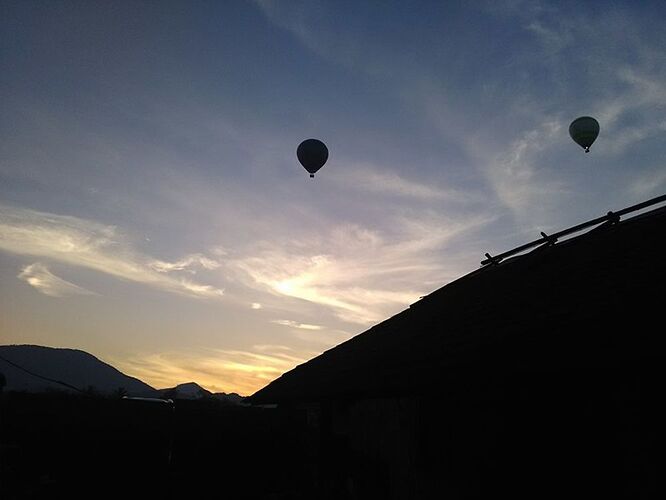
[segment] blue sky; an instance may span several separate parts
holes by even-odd
[[[157,387],[193,380],[214,390],[253,392],[286,370],[407,307],[423,295],[477,268],[485,252],[498,253],[538,236],[666,192],[666,39],[664,2],[431,2],[253,1],[205,2],[7,2],[0,6],[0,338],[3,343],[31,343],[84,349]],[[296,145],[313,136],[329,145],[329,161],[312,181],[295,159]],[[568,124],[579,115],[595,115],[602,128],[589,155],[568,138]]]

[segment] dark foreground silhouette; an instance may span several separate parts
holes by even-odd
[[[82,395],[7,393],[3,395],[0,429],[0,499],[101,498],[193,498],[195,494],[214,494],[213,498],[300,498],[297,490],[307,491],[302,482],[299,467],[304,465],[296,430],[300,427],[290,415],[274,410],[227,405],[215,400],[176,400],[174,412],[166,405],[116,399],[89,398]]]
[[[176,401],[174,414],[166,406],[64,395],[5,394],[2,402],[0,484],[3,499],[102,498],[228,498],[238,499],[483,498],[509,494],[514,498],[553,498],[571,494],[593,497],[657,498],[663,491],[662,481],[665,413],[659,397],[663,390],[663,366],[644,364],[613,369],[611,378],[605,373],[537,373],[487,379],[486,374],[462,373],[458,388],[428,399],[376,399],[370,403],[330,402],[314,413],[302,408],[258,408],[221,405],[218,401],[190,400]],[[353,423],[359,416],[372,420],[364,427]],[[357,428],[342,428],[340,418],[344,417]],[[418,490],[403,491],[403,484],[417,483]],[[390,469],[397,456],[402,469]]]
[[[663,313],[666,302],[666,206],[624,219],[634,206],[578,226],[589,230],[571,237],[572,228],[520,248],[533,250],[517,257],[511,252],[488,258],[485,266],[435,291],[402,312],[282,375],[248,399],[253,403],[273,404],[308,413],[309,448],[315,484],[333,498],[373,498],[409,499],[621,497],[632,498],[663,498],[666,494],[660,471],[666,469],[663,392],[666,370],[666,326]],[[666,201],[664,196],[637,206],[644,208]]]

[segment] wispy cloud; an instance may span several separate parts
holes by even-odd
[[[500,200],[518,217],[534,217],[534,210],[540,207],[547,209],[554,198],[559,198],[568,190],[563,180],[557,181],[547,177],[547,172],[539,169],[540,154],[554,139],[562,130],[562,124],[555,120],[543,122],[538,128],[526,132],[509,146],[507,150],[495,156],[489,163],[485,171],[490,182]],[[539,210],[539,216],[544,217],[543,210]]]
[[[74,266],[88,268],[118,278],[144,284],[172,292],[195,297],[208,298],[219,297],[223,294],[223,290],[214,286],[194,282],[186,279],[170,276],[165,272],[167,266],[158,272],[153,265],[159,261],[135,250],[127,239],[113,226],[104,225],[85,219],[5,206],[0,206],[0,249],[14,254],[33,256],[51,259]],[[198,258],[197,262],[205,267],[211,265],[204,258]],[[191,257],[183,261],[196,260]]]
[[[97,295],[91,291],[60,278],[49,271],[49,270],[43,263],[35,263],[24,267],[18,276],[18,278],[24,281],[43,294],[54,297],[63,297],[73,295]]]
[[[414,56],[411,43],[390,44],[391,49],[387,50],[386,40],[377,35],[377,26],[373,23],[339,23],[331,22],[338,14],[335,2],[315,1],[311,0],[303,1],[282,2],[277,0],[254,0],[255,4],[271,23],[289,33],[305,47],[320,57],[360,73],[392,80],[408,80],[414,72],[419,70],[419,58]],[[395,31],[404,29],[401,17],[377,16],[372,5],[361,2],[354,9],[354,16],[372,16],[395,22]]]
[[[641,23],[626,6],[619,5],[601,12],[599,17],[591,20],[586,16],[562,16],[559,7],[551,5],[548,12],[542,11],[534,14],[526,29],[535,34],[543,49],[532,54],[535,61],[542,61],[545,56],[554,56],[549,61],[548,69],[560,76],[554,79],[560,87],[560,91],[568,93],[567,106],[583,109],[597,118],[601,124],[602,132],[600,136],[603,146],[597,153],[609,156],[621,153],[629,146],[638,144],[645,139],[664,133],[666,126],[663,117],[666,100],[666,75],[664,71],[663,42],[649,41],[641,31]],[[561,105],[560,95],[556,92],[554,102]],[[574,45],[581,50],[570,51]],[[615,33],[622,33],[622,37],[617,37]]]
[[[185,271],[195,275],[197,266],[207,270],[212,270],[220,267],[220,263],[201,254],[192,254],[185,257],[174,262],[169,262],[158,260],[153,261],[149,263],[150,267],[159,272]]]
[[[244,395],[250,395],[287,371],[309,359],[315,353],[297,352],[284,345],[256,345],[249,350],[207,349],[198,351],[166,352],[131,358],[114,360],[114,365],[119,367],[122,371],[145,381],[156,388],[165,388],[193,380],[212,392],[224,392],[237,391]]]
[[[480,200],[480,196],[468,190],[445,189],[433,184],[425,184],[411,180],[399,175],[395,171],[368,164],[353,164],[342,170],[329,172],[328,176],[332,181],[342,185],[347,189],[352,189],[382,195],[405,198],[415,201],[421,201],[430,202],[437,201],[456,202],[460,203]]]
[[[602,133],[607,137],[604,147],[605,154],[619,154],[631,145],[636,145],[648,138],[664,134],[666,130],[666,122],[663,118],[663,112],[666,105],[666,84],[661,76],[647,73],[641,69],[625,66],[616,71],[612,76],[622,87],[622,91],[618,92],[613,96],[597,103],[597,117],[603,125]],[[637,114],[641,116],[640,120],[635,119]]]
[[[629,188],[630,192],[640,197],[652,196],[663,192],[666,187],[666,170],[663,166],[661,169],[649,172],[636,178]]]
[[[305,330],[322,330],[323,326],[310,324],[301,323],[291,320],[286,320],[273,320],[272,323],[293,328]]]
[[[574,37],[571,32],[570,25],[561,23],[556,27],[550,27],[539,21],[534,20],[526,26],[526,29],[534,34],[540,42],[545,52],[551,54],[558,53],[571,45],[574,41]]]
[[[322,236],[297,240],[276,240],[256,245],[257,250],[245,257],[230,260],[227,264],[247,286],[279,296],[304,300],[328,309],[345,322],[367,325],[382,319],[415,301],[434,285],[438,286],[463,273],[452,251],[448,259],[443,253],[460,237],[479,228],[491,219],[484,217],[474,217],[455,221],[423,212],[418,220],[405,217],[394,217],[394,233],[374,231],[357,225],[336,226]]]
[[[317,21],[326,16],[327,4],[320,2],[295,2],[287,3],[270,0],[254,0],[256,4],[271,23],[289,32],[306,47],[322,57],[350,66],[354,66],[357,59],[357,48],[344,37],[333,38],[316,31]],[[365,69],[371,72],[372,64]]]

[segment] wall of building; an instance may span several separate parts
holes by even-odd
[[[644,360],[622,366],[599,364],[585,368],[568,366],[560,371],[507,371],[503,373],[478,372],[454,390],[408,398],[382,398],[320,403],[311,412],[316,415],[317,427],[309,430],[317,438],[310,443],[318,479],[317,488],[332,498],[377,498],[406,499],[439,498],[489,498],[500,494],[523,498],[555,498],[576,493],[584,496],[621,495],[636,497],[655,495],[660,491],[659,471],[666,463],[660,451],[665,443],[662,422],[666,416],[658,401],[664,371],[661,365]]]

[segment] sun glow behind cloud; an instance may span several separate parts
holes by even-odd
[[[246,286],[276,295],[307,301],[331,309],[339,319],[349,323],[368,325],[379,321],[416,301],[427,289],[429,283],[440,283],[462,273],[451,260],[443,262],[438,257],[440,251],[487,224],[493,218],[477,217],[455,221],[445,219],[440,216],[430,218],[425,213],[423,219],[392,218],[397,235],[385,235],[354,225],[334,227],[322,237],[313,237],[303,240],[264,242],[256,253],[243,258],[231,260],[225,264],[239,272]]]

